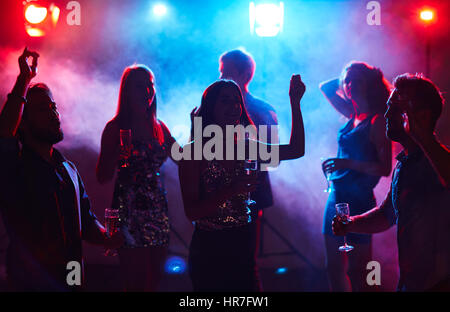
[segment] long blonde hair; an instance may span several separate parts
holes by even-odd
[[[126,67],[122,75],[120,87],[117,111],[115,117],[119,124],[120,129],[130,129],[132,124],[131,106],[129,98],[130,89],[130,85],[134,82],[133,78],[137,76],[137,73],[145,73],[151,81],[154,76],[151,70],[147,66],[140,64],[134,64],[134,65]],[[164,134],[162,128],[159,124],[157,118],[157,106],[156,93],[152,102],[147,108],[147,118],[153,129],[153,137],[157,139],[161,145],[164,141]]]

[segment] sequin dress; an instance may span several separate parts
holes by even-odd
[[[247,225],[251,221],[250,210],[246,203],[247,194],[239,194],[231,198],[218,207],[219,209],[216,215],[198,220],[195,222],[197,227],[204,230],[219,230]],[[219,161],[213,160],[208,162],[208,164],[201,174],[201,188],[203,192],[211,193],[225,186],[229,186],[236,178],[244,174],[244,167],[243,162],[238,162],[236,167],[232,170],[228,170],[221,165]]]
[[[165,189],[162,184],[160,173],[160,168],[169,155],[170,149],[165,142],[162,146],[155,138],[152,142],[133,141],[132,155],[128,159],[128,167],[124,168],[120,165],[114,191],[113,202],[113,208],[119,209],[119,218],[120,228],[125,237],[125,248],[157,246],[168,246],[169,242],[169,232],[168,207]]]
[[[218,211],[215,215],[195,221],[195,227],[190,246],[188,263],[190,277],[194,291],[206,292],[221,292],[238,291],[251,292],[260,290],[256,259],[256,236],[252,226],[253,221],[250,217],[250,211],[246,205],[247,194],[239,194],[226,201],[218,207]],[[202,170],[200,177],[200,188],[203,197],[225,186],[229,186],[245,173],[244,168],[244,162],[238,162],[235,168],[229,169],[222,166],[220,161],[208,161],[206,168]]]

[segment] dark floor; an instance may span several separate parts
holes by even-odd
[[[328,291],[326,275],[324,271],[313,272],[296,268],[294,269],[287,268],[286,274],[276,274],[276,269],[268,268],[260,269],[260,275],[264,291],[275,292],[290,292],[313,291]],[[118,269],[116,266],[94,265],[86,265],[86,287],[88,292],[103,291],[120,291],[120,283],[118,275]],[[192,291],[191,283],[187,272],[180,274],[165,274],[161,282],[160,289],[161,292],[188,292]]]

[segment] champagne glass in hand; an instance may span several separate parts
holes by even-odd
[[[129,162],[128,160],[131,155],[132,149],[131,129],[120,129],[120,155],[122,162],[122,163],[121,167],[124,168],[129,167]]]
[[[339,221],[344,224],[347,224],[349,219],[349,204],[347,203],[339,203],[335,205],[336,209],[336,215]],[[354,249],[354,247],[347,244],[346,237],[345,235],[344,238],[344,245],[339,247],[339,251],[344,252],[348,252]]]
[[[111,209],[107,208],[106,210],[105,208],[105,226],[108,237],[110,237],[115,233],[118,231],[119,223],[119,210],[117,209]],[[117,255],[117,251],[109,249],[107,249],[105,253],[105,256],[115,256]]]

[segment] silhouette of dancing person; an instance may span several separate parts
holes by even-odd
[[[60,116],[53,95],[47,85],[40,83],[30,86],[30,82],[36,75],[38,54],[25,48],[19,59],[20,73],[12,90],[0,114],[0,209],[10,241],[7,252],[7,275],[9,291],[81,291],[84,287],[84,271],[82,251],[82,240],[112,248],[117,248],[124,242],[120,232],[108,237],[104,229],[90,209],[91,205],[81,178],[74,164],[65,158],[53,145],[64,139],[60,124]],[[74,279],[69,279],[67,267],[71,261],[78,273],[74,272]],[[27,63],[29,58],[33,59],[31,66]]]
[[[220,79],[230,79],[236,82],[241,89],[245,106],[250,118],[259,130],[262,125],[267,126],[267,134],[265,138],[259,136],[259,140],[267,143],[278,144],[278,136],[272,137],[272,126],[276,127],[278,123],[275,109],[269,104],[260,99],[253,96],[249,91],[249,85],[254,75],[256,65],[254,60],[250,54],[240,49],[225,52],[220,56],[219,63]],[[256,202],[252,210],[252,218],[256,221],[252,223],[255,241],[254,245],[257,251],[259,246],[261,226],[261,219],[263,215],[263,209],[267,208],[273,205],[273,198],[268,171],[261,171],[258,175],[258,184],[255,191],[250,195]]]
[[[216,157],[209,161],[206,157],[186,159],[182,159],[179,164],[179,176],[185,212],[188,219],[196,223],[190,246],[189,257],[189,269],[194,291],[260,291],[260,285],[258,278],[255,257],[253,220],[249,211],[253,208],[247,204],[247,193],[255,190],[258,178],[255,174],[245,175],[244,161],[236,158],[236,148],[244,138],[241,134],[230,138],[224,136],[222,144],[226,146],[222,151],[227,155],[234,153],[234,158]],[[208,87],[203,94],[201,105],[196,114],[196,118],[202,117],[201,131],[212,125],[218,126],[225,134],[227,126],[241,125],[247,127],[254,126],[247,113],[240,89],[235,82],[228,80],[219,80]],[[290,142],[284,145],[272,145],[257,141],[245,141],[248,145],[256,142],[258,149],[269,148],[276,150],[279,160],[295,159],[304,155],[304,134],[303,123],[300,107],[300,101],[306,88],[298,75],[294,75],[291,80],[290,95],[293,121]],[[184,146],[184,151],[191,151],[193,157],[197,138],[194,134],[194,141]],[[202,148],[208,143],[200,138]],[[230,140],[233,151],[229,152]],[[258,162],[263,163],[262,159],[258,156]]]
[[[112,180],[116,171],[117,175],[113,197],[112,207],[119,210],[120,228],[125,238],[125,245],[118,250],[125,291],[157,291],[162,274],[164,262],[167,254],[170,233],[166,192],[161,180],[160,167],[170,155],[171,147],[175,140],[163,122],[157,118],[157,112],[154,82],[154,76],[151,70],[144,65],[133,65],[125,69],[122,75],[117,112],[114,118],[107,123],[103,132],[100,153],[97,166],[97,177],[99,182],[103,183]],[[120,142],[120,130],[131,130],[132,147],[127,161],[128,166],[124,168]]]
[[[429,291],[450,292],[450,150],[439,142],[434,132],[438,120],[442,112],[443,99],[437,87],[429,80],[419,75],[403,74],[394,79],[395,88],[390,97],[385,115],[387,126],[387,136],[402,145],[403,150],[397,157],[397,162],[392,178],[391,188],[382,204],[368,212],[350,217],[348,224],[344,225],[335,218],[332,224],[335,235],[345,235],[349,233],[377,233],[385,231],[393,225],[397,224],[397,240],[400,275],[397,290],[418,292]]]
[[[390,90],[388,82],[384,78],[381,70],[361,62],[352,62],[343,69],[340,79],[334,79],[321,84],[320,89],[335,109],[350,120],[338,131],[338,151],[337,158],[328,159],[322,164],[324,172],[331,173],[332,186],[324,213],[323,230],[325,241],[328,278],[331,291],[365,291],[369,289],[366,280],[366,264],[372,260],[372,242],[371,235],[355,234],[348,235],[348,243],[356,248],[346,254],[337,250],[343,243],[343,238],[335,236],[331,229],[331,222],[336,212],[335,203],[348,203],[350,208],[350,215],[359,214],[369,210],[376,206],[376,201],[373,191],[381,176],[388,176],[391,171],[391,142],[385,137],[385,122],[383,116]]]

